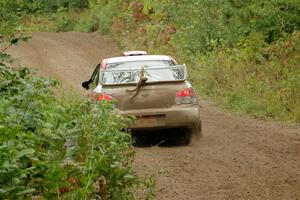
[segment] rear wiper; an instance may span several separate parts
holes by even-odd
[[[139,92],[141,87],[141,86],[145,85],[145,84],[148,79],[148,78],[144,76],[144,69],[143,65],[141,70],[140,77],[140,78],[137,84],[137,87],[135,89],[131,90],[127,90],[127,91],[132,92],[136,91],[135,95],[132,96],[133,99]]]

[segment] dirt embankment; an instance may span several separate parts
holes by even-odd
[[[215,200],[232,199],[264,199],[293,200],[300,199],[300,128],[288,128],[278,124],[241,117],[234,116],[219,109],[209,105],[205,101],[201,101],[203,126],[203,137],[197,146],[161,146],[137,147],[134,164],[137,171],[140,175],[151,173],[156,176],[157,184],[160,189],[155,199],[190,200],[207,199]],[[78,91],[82,91],[80,86],[81,82],[88,79],[95,65],[105,57],[119,55],[120,51],[114,43],[96,33],[72,33],[35,33],[30,41],[9,49],[9,52],[23,63],[36,69],[39,74],[60,79],[66,87],[71,86]]]

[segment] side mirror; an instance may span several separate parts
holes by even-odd
[[[86,81],[82,82],[82,87],[86,89],[87,91],[89,88],[89,86],[91,82],[89,79],[88,81]]]

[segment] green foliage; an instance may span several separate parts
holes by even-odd
[[[74,16],[65,8],[62,7],[58,9],[55,15],[56,27],[57,25],[57,31],[61,32],[65,32],[73,29],[75,23]]]
[[[84,24],[85,19],[94,26],[91,30],[98,26],[99,30],[105,33],[114,32],[118,32],[128,38],[123,41],[127,44],[130,40],[143,37],[140,46],[144,46],[152,48],[156,48],[162,43],[176,49],[179,55],[186,54],[193,55],[206,53],[212,51],[221,46],[224,42],[232,47],[242,43],[253,33],[261,33],[268,44],[285,37],[299,29],[300,25],[300,3],[296,0],[247,1],[233,0],[222,1],[202,0],[190,1],[186,0],[176,1],[163,0],[163,1],[144,0],[118,1],[95,1],[90,1],[90,10],[88,16],[79,23]],[[128,32],[128,30],[135,30],[135,32]]]
[[[99,30],[104,33],[110,33],[112,24],[113,24],[113,20],[120,14],[120,8],[122,1],[118,0],[110,1],[94,0],[90,0],[89,3],[89,9],[81,14],[79,20],[74,29],[79,31],[90,32],[96,31]]]
[[[196,53],[200,51],[205,53],[212,50],[216,47],[215,41],[219,47],[223,40],[231,46],[235,45],[243,40],[253,33],[258,32],[263,34],[264,40],[268,43],[272,43],[280,38],[292,33],[300,28],[300,5],[299,1],[293,0],[287,1],[279,0],[263,1],[265,0],[255,1],[244,1],[240,0],[220,1],[213,1],[208,0],[204,1],[185,1],[184,3],[180,1],[172,3],[168,12],[172,23],[176,24],[180,29],[177,35],[182,47],[188,44],[187,50],[193,53]],[[183,3],[184,6],[179,6]]]
[[[88,7],[88,1],[76,0],[20,0],[18,1],[13,3],[10,7],[17,11],[20,14],[36,14],[51,13],[55,12],[60,8],[64,8],[72,10],[73,9],[84,9]]]
[[[7,54],[0,53],[0,164],[0,199],[57,199],[133,199],[135,194],[132,189],[147,189],[143,182],[138,181],[136,176],[131,167],[131,163],[134,151],[131,142],[131,135],[125,131],[129,120],[121,117],[112,108],[111,104],[103,102],[99,105],[88,100],[83,100],[73,96],[59,97],[53,95],[51,88],[57,86],[57,82],[30,75],[29,68],[11,68],[7,64],[11,60]],[[148,192],[142,195],[148,196]]]
[[[222,47],[218,51],[202,57],[201,63],[205,66],[199,71],[195,71],[202,74],[199,78],[199,83],[203,83],[199,89],[208,96],[223,104],[229,108],[239,112],[249,113],[258,117],[265,117],[279,119],[294,122],[299,122],[300,118],[300,96],[298,91],[300,91],[300,66],[299,68],[300,59],[299,55],[300,51],[300,32],[295,32],[288,40],[280,41],[269,46],[265,46],[262,35],[254,35],[245,42],[245,46],[237,48]]]
[[[12,40],[10,39],[14,38],[14,34],[16,33],[19,28],[19,18],[16,14],[17,11],[15,9],[17,5],[17,3],[13,1],[7,0],[3,0],[1,1],[0,2],[0,44],[4,42],[6,40]]]
[[[64,31],[68,31],[74,29],[74,25],[77,20],[76,13],[83,10],[88,8],[90,2],[79,0],[20,0],[16,1],[6,0],[0,0],[0,42],[5,34],[6,38],[9,36],[13,38],[15,33],[20,31],[24,32],[25,28],[27,31],[34,30],[43,31],[47,30]]]

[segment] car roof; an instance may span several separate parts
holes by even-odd
[[[106,63],[107,64],[121,62],[139,61],[148,60],[171,60],[173,59],[169,56],[165,55],[139,55],[137,56],[129,56],[113,57],[105,59]]]

